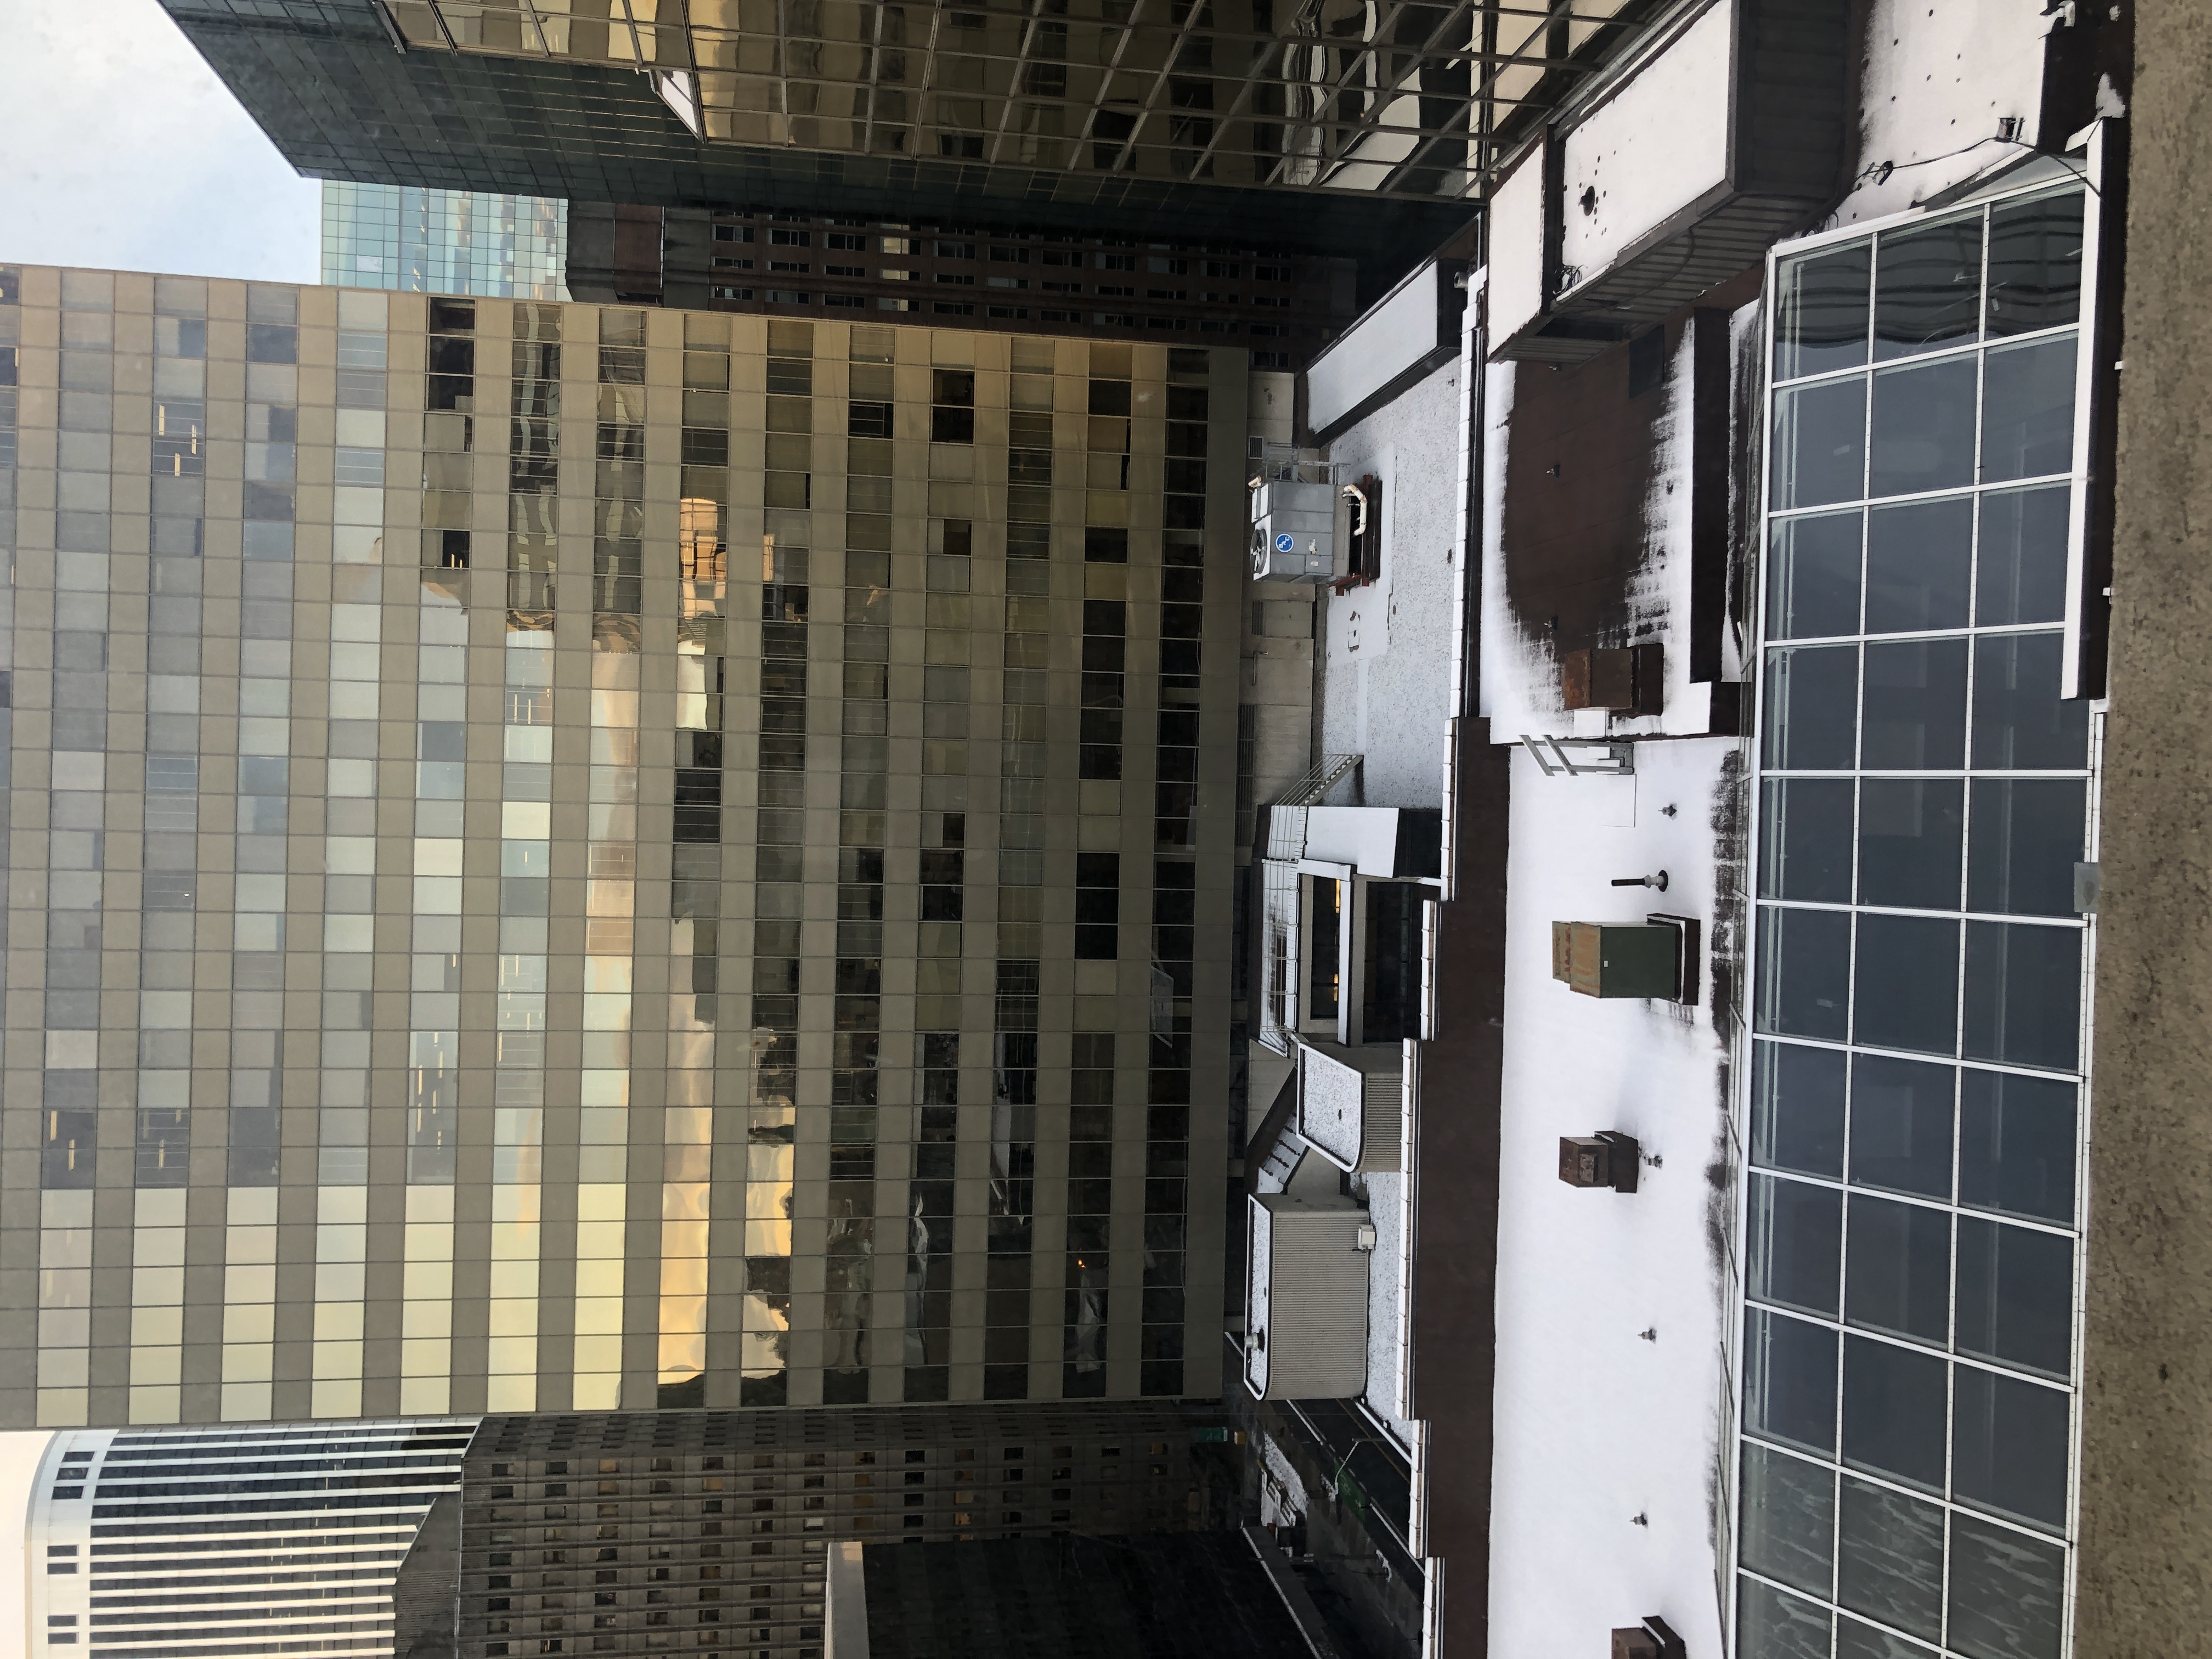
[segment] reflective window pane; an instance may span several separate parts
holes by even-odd
[[[1838,1306],[1838,1275],[1841,1253],[1841,1194],[1834,1189],[1755,1174],[1749,1182],[1747,1241],[1749,1293],[1753,1297],[1832,1318]]]
[[[1963,1049],[1968,1058],[2064,1071],[2075,1070],[2078,1060],[2081,932],[2068,927],[1979,921],[1967,924]]]
[[[1976,621],[1984,626],[2063,621],[2070,487],[2063,484],[2030,489],[1993,492],[1982,496],[1976,592]]]
[[[1846,635],[1858,632],[1862,515],[1856,511],[1788,520],[1774,526],[1766,579],[1768,586],[1767,631],[1769,638],[1782,639]]]
[[[1957,1271],[1957,1346],[1960,1352],[2063,1377],[2070,1371],[2075,1247],[2068,1237],[1968,1217],[1959,1221]]]
[[[1863,495],[1865,454],[1865,383],[1861,377],[1779,392],[1777,396],[1771,506],[1780,510],[1856,500]]]
[[[1783,380],[1856,366],[1866,362],[1870,249],[1863,243],[1833,252],[1788,261],[1778,270],[1779,305],[1776,333],[1776,375]]]
[[[2073,867],[2083,853],[2087,782],[2077,780],[1976,779],[1973,787],[1967,888],[1969,909],[2032,915],[2072,915],[2074,912]]]
[[[1764,763],[1771,769],[1796,770],[1847,770],[1854,763],[1858,647],[1854,646],[1780,648],[1769,652],[1765,690]]]
[[[2073,458],[2075,340],[2069,336],[1989,352],[1987,356],[1980,477],[1986,483],[2067,472]]]
[[[1842,1042],[1848,1025],[1850,916],[1841,912],[1795,910],[1760,908],[1756,1026],[1761,1031]]]
[[[1974,482],[1975,411],[1978,364],[1974,355],[1921,366],[1879,373],[1875,376],[1868,495],[1876,497],[1960,488]]]
[[[1746,1426],[1750,1433],[1824,1454],[1832,1454],[1835,1445],[1837,1334],[1832,1329],[1757,1308],[1747,1310],[1744,1367]]]
[[[1953,1122],[1955,1067],[1863,1054],[1854,1057],[1850,1122],[1850,1179],[1855,1183],[1942,1200],[1952,1191]]]
[[[1961,1364],[1956,1368],[1954,1440],[1953,1496],[1958,1499],[2016,1518],[2057,1528],[2065,1519],[2070,1413],[2069,1396],[2060,1389]]]
[[[1845,1056],[1841,1051],[1761,1042],[1753,1049],[1752,1158],[1760,1165],[1834,1178],[1843,1174]]]
[[[1959,957],[1958,924],[1948,920],[1867,914],[1859,917],[1852,1040],[1866,1045],[1946,1054],[1955,1052]]]
[[[1850,1206],[1850,1241],[1844,1315],[1849,1322],[1942,1346],[1948,1341],[1952,1216],[1946,1211],[1855,1194]]]
[[[1832,1616],[1826,1608],[1747,1577],[1739,1579],[1739,1653],[1764,1659],[1830,1659],[1829,1632]]]
[[[1858,897],[1861,903],[1905,908],[1954,909],[1959,906],[1964,787],[1960,780],[1869,779],[1860,784]]]
[[[1978,332],[1982,270],[1982,223],[1978,215],[1941,224],[1888,234],[1878,238],[1875,310],[1875,354],[1877,360],[1908,356],[1973,339]]]
[[[2062,1645],[2062,1622],[2065,1581],[2065,1556],[2059,1547],[1969,1516],[1954,1515],[1952,1526],[1948,1591],[1948,1639],[1952,1648],[1975,1659],[2057,1659]]]
[[[1763,785],[1764,815],[1760,857],[1760,896],[1812,902],[1850,902],[1853,785],[1849,779],[1767,780]]]
[[[2084,193],[2071,190],[2059,196],[1996,208],[1990,215],[1985,314],[1987,333],[1994,338],[2073,324],[2078,320],[2084,244]]]
[[[1969,1069],[1963,1073],[1960,1103],[1959,1202],[1968,1206],[2068,1224],[2074,1224],[2077,1147],[2075,1085],[2057,1080]]]
[[[1973,527],[1973,499],[1963,496],[1873,509],[1868,519],[1866,633],[1925,631],[1966,625]]]
[[[1933,1659],[1932,1650],[1893,1632],[1845,1616],[1837,1620],[1835,1659]]]
[[[1945,1478],[1946,1361],[1938,1357],[1856,1334],[1844,1339],[1843,1420],[1843,1461],[1939,1493]]]
[[[2058,696],[2063,638],[2057,632],[1982,638],[1976,642],[1972,729],[1974,769],[1984,770],[2069,770],[2084,768],[2087,758],[2087,706],[2084,699],[2063,700]]]
[[[1944,1513],[1939,1506],[1869,1482],[1844,1477],[1839,1502],[1838,1600],[1843,1607],[1933,1641],[1942,1634]]]
[[[1869,643],[1865,648],[1865,710],[1861,764],[1868,769],[1941,770],[1964,766],[1966,690],[1966,641],[1960,639]]]
[[[1831,1587],[1836,1476],[1833,1470],[1764,1446],[1747,1444],[1743,1455],[1741,1515],[1743,1563],[1747,1568],[1826,1598]]]

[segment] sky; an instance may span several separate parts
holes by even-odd
[[[309,283],[319,281],[319,184],[297,176],[154,0],[68,0],[61,5],[0,0],[0,260]]]

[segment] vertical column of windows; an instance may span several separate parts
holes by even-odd
[[[99,475],[73,475],[68,464],[92,447],[90,433],[64,446],[58,435],[55,478],[54,629],[47,645],[54,667],[48,703],[50,768],[44,855],[52,905],[46,940],[44,1048],[40,1119],[41,1209],[38,1254],[40,1281],[37,1372],[40,1424],[83,1423],[88,1409],[93,1207],[98,1090],[99,954],[104,932],[104,878],[98,865],[106,756],[85,753],[88,711],[70,708],[92,688],[64,665],[71,648],[96,647],[104,670],[106,647],[106,455]],[[87,382],[112,377],[112,360],[65,344],[59,375],[76,404],[101,394],[82,391]],[[112,338],[105,297],[83,293],[78,302],[100,300],[99,315],[63,315],[64,341]],[[100,749],[104,748],[105,674],[99,688]],[[76,550],[96,526],[98,555]]]
[[[1104,1338],[1108,1298],[1106,1271],[1112,1213],[1116,1042],[1115,1032],[1079,1031],[1072,1035],[1067,1162],[1067,1214],[1062,1318],[1063,1397],[1097,1396],[1104,1388]]]
[[[992,1042],[992,1084],[988,1167],[989,1180],[986,1222],[986,1285],[1012,1290],[1028,1284],[1035,1237],[1040,963],[1036,959],[1007,956],[1006,923],[1002,921],[994,975]],[[995,1373],[1000,1388],[1010,1388],[1014,1375],[1010,1369]],[[1037,849],[1012,849],[1011,855],[1040,858]],[[1002,881],[1010,849],[1001,849]],[[1017,924],[1034,933],[1035,924]]]
[[[132,1424],[176,1422],[180,1415],[186,1192],[179,1185],[149,1187],[142,1182],[134,1200],[129,1417]]]
[[[744,1199],[745,1231],[740,1397],[744,1405],[782,1405],[788,1399],[791,1297],[789,1195],[793,1172],[805,859],[810,591],[808,549],[789,544],[790,520],[779,515],[763,542],[760,576],[760,643],[751,1018],[755,1036],[750,1078]],[[812,361],[790,349],[811,350],[811,330],[774,323],[766,386],[774,397],[811,393]],[[849,1269],[850,1223],[829,1221],[824,1325],[841,1311]]]
[[[7,848],[11,865],[22,845],[9,832],[15,809],[10,790],[16,702],[14,585],[17,576],[16,522],[20,362],[22,319],[20,267],[0,264],[0,569],[6,573],[0,580],[0,803],[6,805],[6,824],[0,824],[0,848]],[[27,953],[33,942],[0,923],[0,949],[11,945]],[[36,945],[46,946],[49,940],[41,937]],[[9,1077],[11,1087],[20,1079]]]
[[[134,1242],[129,1415],[133,1423],[174,1422],[180,1417],[184,1308],[183,1231],[191,1139],[190,1032],[191,908],[197,887],[201,692],[202,567],[207,469],[208,309],[204,282],[160,277],[155,288],[147,673],[141,933],[139,1074],[134,1121],[134,1173],[139,1231]],[[149,998],[184,1002],[182,1022],[167,1008],[154,1021],[146,1018]]]
[[[881,1357],[868,1346],[873,1316],[876,1145],[879,1129],[886,818],[890,745],[889,706],[893,568],[887,539],[867,532],[885,528],[856,514],[848,521],[861,531],[864,544],[846,551],[836,932],[830,1003],[829,1256],[824,1305],[823,1400],[864,1403],[870,1396],[870,1364]],[[847,431],[888,429],[865,398],[857,416],[848,398]],[[887,478],[848,496],[848,505],[866,509],[888,503]],[[770,392],[781,377],[796,390],[798,362],[770,356]],[[871,364],[858,368],[864,390],[888,392],[888,384]],[[779,422],[774,395],[769,399],[771,450],[778,425],[799,425],[796,411]],[[781,337],[795,343],[807,330],[786,325]]]
[[[1197,759],[1203,617],[1209,355],[1202,350],[1171,349],[1168,355],[1158,708],[1155,755],[1152,948],[1155,976],[1171,1000],[1164,1028],[1156,1016],[1147,1071],[1139,1388],[1146,1395],[1178,1395],[1182,1389],[1182,1284],[1187,1240],[1188,1130],[1196,921]]]
[[[248,284],[246,295],[246,404],[237,641],[235,799],[233,812],[228,1100],[226,1178],[230,1189],[222,1358],[222,1413],[227,1421],[269,1416],[272,1409],[275,1276],[274,1249],[284,1046],[282,995],[290,775],[291,619],[299,453],[297,292],[273,285]]]
[[[349,292],[338,295],[334,430],[337,446],[334,489],[323,898],[315,1262],[309,1401],[317,1418],[350,1417],[361,1411],[366,1289],[369,1054],[375,938],[376,758],[381,700],[383,507],[386,461],[387,304],[380,295]]]
[[[12,512],[15,503],[14,470],[17,465],[20,367],[21,319],[20,267],[0,266],[0,508]],[[0,546],[12,550],[15,544],[14,526],[9,524]]]
[[[1081,850],[1076,854],[1074,954],[1079,961],[1115,962],[1120,955],[1124,866],[1118,846],[1130,694],[1127,671],[1131,545],[1127,497],[1136,395],[1129,349],[1095,345],[1090,350],[1084,434],[1091,520],[1084,532],[1078,766],[1082,791]],[[1061,1395],[1100,1398],[1108,1391],[1108,1328],[1115,1187],[1114,1033],[1078,1031],[1072,1038],[1066,1230],[1061,1271]]]
[[[1008,527],[1003,625],[994,1015],[990,1040],[991,1081],[985,1275],[987,1314],[996,1289],[1000,1311],[1030,1283],[1035,1232],[1039,966],[1042,950],[1048,757],[1048,665],[1051,663],[1048,542],[1034,524],[1038,495],[1049,495],[1049,453],[1025,447],[1020,507],[1030,522]],[[986,1394],[1008,1399],[1027,1393],[1026,1351],[1016,1355],[1011,1338],[1001,1336],[994,1351],[987,1335]],[[1024,443],[1034,447],[1046,437],[1030,410],[1021,430]],[[1010,517],[1017,496],[1009,485]]]
[[[554,306],[523,304],[514,307],[507,492],[507,599],[502,708],[501,866],[486,1399],[489,1409],[528,1411],[536,1405],[539,1316],[539,1267],[546,1052],[547,933],[550,908],[553,614],[561,408],[561,313]]]
[[[249,1186],[234,1182],[228,1190],[226,1213],[222,1366],[223,1420],[264,1419],[269,1416],[275,1322],[277,1189],[272,1185]]]
[[[494,1224],[490,1291],[488,1406],[502,1411],[534,1409],[538,1342],[538,1267],[544,1126],[548,916],[550,907],[550,784],[553,636],[550,615],[509,610],[505,654],[501,903],[494,1139]]]
[[[43,1017],[46,1065],[41,1093],[41,1284],[38,1372],[41,1423],[82,1423],[89,1408],[94,1310],[90,1299],[98,1108],[102,1083],[100,957],[112,892],[107,880],[105,796],[114,767],[107,752],[111,485],[114,327],[112,278],[88,273],[63,273],[58,374],[61,418],[55,453],[49,738],[50,769],[44,857],[52,902],[68,914],[58,927],[49,925]]]
[[[600,312],[593,521],[594,552],[592,656],[581,1138],[592,1180],[579,1185],[574,1405],[579,1408],[611,1408],[620,1403],[629,1104],[637,854],[639,626],[641,597],[646,395],[644,313],[606,310]]]
[[[951,1379],[957,1119],[961,968],[970,754],[972,525],[968,520],[932,520],[926,563],[920,848],[915,1024],[955,1028],[925,1031],[913,1039],[916,1110],[909,1133],[917,1138],[905,1200],[905,1249],[902,1269],[902,1398],[908,1402],[946,1400]]]
[[[956,1149],[961,1053],[960,964],[963,929],[970,698],[967,608],[972,544],[969,520],[933,522],[927,570],[930,608],[925,644],[922,781],[915,1023],[918,1029],[915,1042],[914,1152],[907,1196],[907,1251],[903,1268],[904,1397],[908,1401],[946,1400],[950,1386]],[[957,594],[958,614],[940,610],[940,596]]]
[[[962,959],[964,945],[972,738],[992,735],[972,731],[971,631],[985,601],[974,598],[975,536],[972,518],[932,516],[927,528],[920,851],[910,1166],[904,1205],[907,1247],[902,1264],[903,1398],[910,1401],[948,1398],[952,1280],[962,1060]],[[932,370],[931,436],[938,443],[973,442],[974,376],[967,371]],[[854,430],[872,419],[892,430],[891,404],[868,405],[853,404]],[[945,501],[932,501],[931,513],[972,511],[972,490],[953,485]],[[854,398],[871,383],[889,398],[891,377],[855,368]],[[878,349],[888,359],[892,342],[886,337]],[[856,353],[869,332],[855,330]]]
[[[658,1370],[660,1403],[671,1407],[706,1404],[707,1347],[719,949],[721,924],[722,747],[720,686],[726,649],[729,321],[721,316],[686,318],[677,557],[678,696],[673,796],[666,1090],[664,1108]]]
[[[433,300],[428,306],[424,470],[424,551],[416,658],[416,781],[414,830],[400,1397],[403,1412],[431,1413],[447,1410],[450,1398],[453,1219],[460,1101],[459,1041],[460,936],[466,758],[467,610],[465,572],[470,563],[473,441],[479,416],[475,306],[469,301]],[[452,448],[434,452],[427,447],[434,433]]]

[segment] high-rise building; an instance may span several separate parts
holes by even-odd
[[[395,1654],[395,1582],[436,1500],[458,1492],[474,1422],[451,1419],[257,1426],[221,1432],[71,1430],[53,1436],[40,1463],[27,1522],[28,1659],[179,1659],[334,1653],[368,1659]]]
[[[568,297],[563,277],[568,210],[566,202],[527,197],[327,180],[323,185],[321,267],[323,283],[337,286],[532,300],[563,300]]]
[[[677,1647],[694,1659],[823,1659],[825,1565],[840,1540],[921,1543],[1126,1534],[1182,1534],[1235,1524],[1233,1466],[1198,1447],[1200,1411],[1158,1401],[1072,1404],[945,1406],[874,1409],[533,1414],[487,1418],[470,1449],[459,1497],[458,1547],[410,1561],[400,1588],[419,1577],[431,1586],[421,1605],[443,1599],[458,1659],[505,1659],[562,1652],[641,1656]]]
[[[1302,365],[1352,316],[1358,273],[1353,258],[1285,255],[1221,242],[1139,244],[1126,237],[914,219],[884,220],[830,213],[729,207],[652,207],[580,203],[569,206],[568,264],[574,298],[799,316],[860,312],[907,317],[938,326],[1026,333],[1040,328],[1089,337],[1249,346],[1255,367],[1286,369]]]
[[[755,15],[734,0],[702,0],[682,11],[639,0],[592,19],[527,5],[494,8],[423,0],[290,0],[277,5],[165,0],[168,11],[294,164],[312,176],[664,206],[723,203],[902,221],[920,218],[1359,257],[1368,299],[1467,222],[1502,162],[1603,64],[1632,48],[1674,9],[1632,0],[1588,0],[1567,10],[1484,0],[1407,9],[1278,8],[1264,0],[1152,9],[1117,4],[1085,15],[839,1]]]
[[[42,269],[0,270],[13,568],[7,1119],[4,1296],[39,1331],[0,1361],[0,1419],[58,1426],[628,1407],[1217,1395],[1230,1057],[1232,826],[1247,364],[1244,352]]]
[[[1123,1537],[1011,1538],[933,1544],[912,1550],[855,1540],[839,1549],[830,1571],[828,1612],[831,1655],[866,1654],[869,1659],[1021,1659],[1040,1653],[1095,1659],[1142,1654],[1152,1659],[1272,1659],[1303,1654],[1330,1659],[1357,1648],[1340,1644],[1271,1535],[1255,1526],[1241,1532],[1159,1533]]]

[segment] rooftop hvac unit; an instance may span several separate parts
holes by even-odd
[[[1659,1615],[1647,1615],[1641,1626],[1613,1629],[1611,1632],[1611,1659],[1685,1659],[1686,1650],[1683,1640]]]
[[[1651,912],[1642,925],[1555,921],[1553,924],[1553,977],[1578,994],[1601,998],[1654,998],[1692,1004],[1698,998],[1701,927],[1696,919]]]
[[[1370,1255],[1362,1246],[1361,1233],[1371,1224],[1366,1209],[1346,1197],[1284,1193],[1252,1195],[1249,1214],[1250,1230],[1244,1380],[1254,1397],[1267,1400],[1354,1397],[1366,1389]]]
[[[1251,546],[1252,579],[1324,584],[1334,577],[1336,489],[1332,483],[1273,479],[1258,483],[1252,490],[1253,538]]]
[[[1591,1136],[1560,1138],[1559,1157],[1559,1178],[1566,1184],[1581,1188],[1608,1188],[1618,1193],[1632,1194],[1638,1191],[1641,1144],[1633,1137],[1620,1132],[1601,1131]]]

